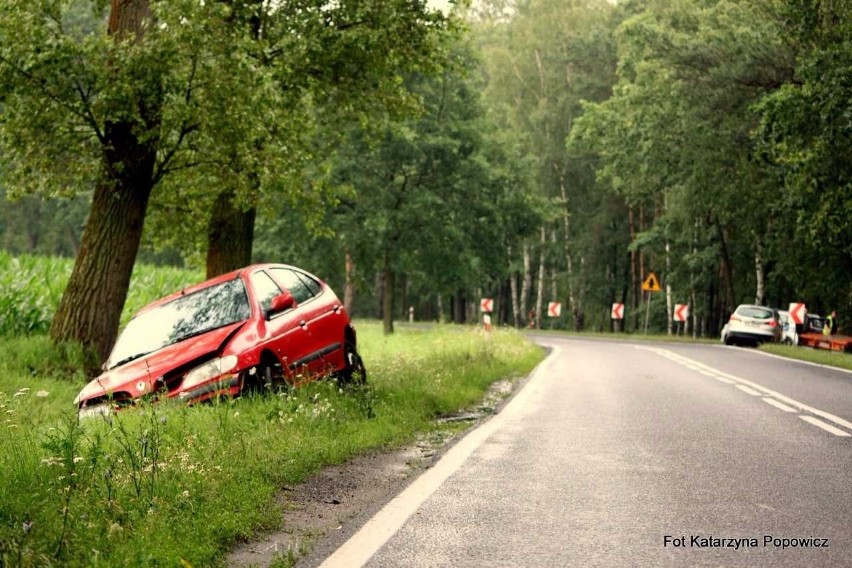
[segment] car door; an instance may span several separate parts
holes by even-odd
[[[304,366],[313,375],[321,375],[341,368],[343,359],[343,339],[344,339],[342,306],[332,292],[326,293],[321,284],[306,274],[298,270],[282,267],[269,268],[271,275],[296,298],[303,310],[300,316],[305,325],[310,346],[306,357],[297,364]]]
[[[282,368],[288,380],[293,383],[302,382],[297,372],[298,366],[297,362],[306,358],[312,348],[310,343],[306,324],[302,324],[303,320],[302,308],[297,300],[296,306],[283,312],[262,318],[258,327],[259,340],[265,348],[273,352],[281,362]],[[266,314],[269,309],[272,299],[282,293],[282,288],[263,270],[258,270],[250,274],[249,278],[255,298],[262,313]]]

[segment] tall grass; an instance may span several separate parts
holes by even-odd
[[[60,378],[75,366],[76,352],[49,352],[52,362],[38,360],[38,349],[49,349],[49,341],[36,336],[31,351],[18,341],[0,339],[0,455],[0,566],[217,566],[232,543],[280,524],[280,504],[274,496],[283,485],[300,482],[326,464],[338,463],[366,450],[400,445],[435,427],[434,418],[476,403],[493,380],[527,373],[543,355],[515,332],[499,331],[488,335],[467,328],[439,327],[429,330],[403,329],[386,338],[376,324],[358,324],[359,344],[371,377],[368,386],[342,391],[333,382],[321,381],[296,390],[193,407],[167,403],[124,411],[107,420],[77,421],[70,401],[76,391]]]
[[[0,250],[0,336],[30,335],[44,333],[49,329],[52,319],[72,271],[74,260],[55,257],[33,256],[13,256]],[[203,280],[203,273],[179,268],[144,265],[137,265],[134,270],[122,319],[123,324],[139,309],[152,301],[187,285]]]

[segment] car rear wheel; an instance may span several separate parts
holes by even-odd
[[[345,366],[338,376],[339,383],[342,385],[362,385],[366,383],[367,377],[366,369],[362,359],[355,346],[351,342],[346,342],[344,349]]]

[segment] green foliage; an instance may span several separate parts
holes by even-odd
[[[338,463],[367,450],[399,445],[411,440],[416,432],[433,429],[433,418],[478,402],[487,386],[498,378],[527,373],[543,354],[514,333],[498,332],[486,335],[461,328],[404,331],[386,339],[376,325],[359,325],[359,342],[372,378],[367,392],[342,391],[329,380],[292,391],[192,407],[165,403],[121,412],[107,421],[96,418],[79,423],[71,413],[65,381],[42,382],[38,390],[17,387],[27,369],[10,367],[0,375],[0,403],[4,412],[0,447],[0,556],[4,565],[28,566],[151,565],[216,565],[230,544],[281,523],[275,494],[283,485],[298,483],[324,465]],[[53,398],[65,398],[59,407],[40,406]]]

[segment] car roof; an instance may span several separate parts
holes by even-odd
[[[212,286],[226,282],[260,269],[271,268],[285,268],[297,270],[301,272],[305,272],[303,269],[290,265],[278,263],[260,263],[250,265],[215,277],[198,283],[187,286],[180,290],[158,299],[148,304],[136,312],[133,317],[154,308],[170,302],[178,298]]]

